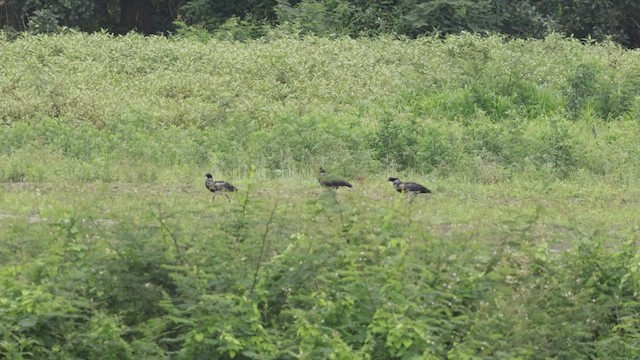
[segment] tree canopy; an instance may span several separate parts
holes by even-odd
[[[191,0],[0,0],[0,25],[7,31],[27,31],[39,33],[56,32],[65,27],[91,32],[102,30],[117,34],[134,31],[146,34],[169,34],[183,27],[196,27],[211,32],[233,28],[244,37],[258,37],[267,29],[275,27],[288,27],[300,33],[324,36],[373,36],[383,34],[394,34],[412,37],[433,33],[448,34],[465,31],[479,33],[498,33],[521,38],[540,38],[551,32],[559,32],[571,36],[601,40],[609,38],[627,47],[640,47],[640,2],[633,0],[380,0],[237,0],[233,1]]]

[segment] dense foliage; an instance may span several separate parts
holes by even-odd
[[[22,35],[12,41],[0,39],[0,312],[0,356],[9,359],[231,359],[394,359],[635,358],[640,341],[638,200],[640,196],[638,54],[610,42],[594,45],[554,36],[541,40],[509,40],[496,36],[464,35],[413,40],[291,37],[272,30],[259,40],[230,42],[187,31],[181,39],[131,34],[119,37],[70,31],[63,35]],[[435,194],[409,202],[385,181],[390,174],[425,183]],[[336,193],[319,189],[314,173],[320,165],[352,181],[355,188]],[[241,192],[211,202],[203,184],[205,171],[235,184]]]
[[[15,30],[27,30],[37,33],[58,32],[62,26],[87,31],[107,30],[113,33],[136,31],[148,34],[178,32],[191,26],[222,34],[234,33],[238,39],[261,37],[271,27],[282,27],[299,33],[323,36],[349,35],[353,36],[393,34],[414,37],[431,33],[452,34],[464,31],[479,33],[500,33],[508,36],[524,38],[541,38],[555,31],[569,36],[602,40],[609,37],[626,46],[640,47],[640,3],[634,0],[609,1],[603,0],[472,0],[377,0],[373,1],[351,0],[280,0],[243,0],[223,2],[208,0],[2,0],[0,4],[3,8],[0,25]]]
[[[417,199],[410,208],[403,198],[377,188],[377,195],[361,190],[336,196],[319,190],[316,195],[287,192],[290,188],[248,182],[269,192],[263,196],[250,190],[231,203],[206,201],[207,194],[170,187],[158,191],[141,183],[114,192],[110,186],[62,187],[43,184],[4,189],[3,208],[38,207],[43,217],[24,215],[2,219],[0,241],[0,353],[6,359],[43,358],[157,359],[161,358],[312,359],[329,358],[348,359],[591,358],[630,359],[638,353],[640,306],[637,301],[640,279],[633,220],[606,220],[581,214],[587,207],[565,208],[577,196],[555,187],[545,199],[548,215],[517,201],[541,196],[512,183],[510,195],[499,187],[473,187],[472,204],[459,186],[438,186],[440,196],[427,201]],[[621,215],[634,213],[637,205],[608,207],[605,201],[583,195],[582,202]],[[603,196],[624,197],[620,192],[605,191]],[[573,217],[571,226],[561,217],[570,212]],[[595,229],[615,224],[606,234]],[[640,194],[636,189],[627,199]]]
[[[0,170],[0,179],[30,181],[80,177],[85,181],[130,181],[162,177],[162,167],[191,166],[206,168],[212,164],[246,174],[253,163],[270,175],[311,170],[323,165],[338,167],[347,175],[387,168],[472,178],[504,179],[528,170],[542,177],[562,178],[579,173],[614,176],[619,180],[636,178],[640,167],[630,159],[640,158],[635,142],[639,108],[640,68],[636,51],[626,51],[610,43],[591,47],[555,36],[539,41],[507,41],[499,37],[483,38],[471,35],[403,41],[390,39],[365,40],[309,38],[305,41],[276,36],[246,43],[211,40],[207,42],[132,35],[121,37],[76,33],[59,36],[27,36],[11,42],[1,42],[0,60],[2,64],[0,121],[8,126],[0,128],[0,157],[7,166]],[[117,170],[124,160],[148,165],[134,172]],[[63,166],[51,170],[39,162],[43,159],[56,159],[61,156]],[[41,154],[34,160],[33,150]],[[156,131],[154,138],[145,134]]]

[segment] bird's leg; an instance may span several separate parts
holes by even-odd
[[[227,199],[230,204],[230,199],[228,195],[225,193],[222,194],[227,198]]]
[[[212,198],[211,202],[212,201],[214,201],[216,196],[216,194],[214,191]]]

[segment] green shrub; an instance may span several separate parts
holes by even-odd
[[[409,168],[416,166],[416,155],[418,148],[419,135],[421,131],[416,118],[412,117],[406,118],[393,114],[387,113],[380,121],[380,128],[375,132],[371,141],[371,147],[374,149],[377,159],[381,161],[387,166],[396,167],[400,169]]]
[[[597,63],[582,63],[577,65],[574,71],[568,79],[568,89],[565,90],[568,96],[568,110],[572,113],[574,118],[579,117],[583,112],[591,110],[596,112],[599,116],[607,120],[615,119],[624,114],[629,112],[633,107],[635,102],[635,97],[640,84],[637,80],[632,78],[624,79],[618,78],[617,74],[613,74],[610,70]]]
[[[542,166],[545,166],[550,168],[561,177],[565,177],[572,172],[577,163],[575,152],[574,137],[570,132],[568,122],[560,120],[551,120],[548,128],[539,132],[536,146],[533,150],[531,156],[536,161]]]
[[[56,33],[61,30],[59,23],[60,16],[54,12],[51,8],[44,8],[35,10],[33,16],[30,17],[28,27],[30,32],[36,34],[45,34]]]

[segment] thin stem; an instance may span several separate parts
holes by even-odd
[[[262,242],[260,251],[256,266],[255,272],[253,278],[252,284],[250,290],[250,295],[252,295],[254,291],[262,261],[264,254],[267,241],[267,237],[270,229],[270,226],[273,222],[274,217],[278,204],[277,200],[276,200],[273,208],[270,214],[270,216],[266,224],[265,230],[262,236]]]
[[[180,248],[178,242],[177,236],[174,231],[172,231],[166,223],[164,218],[163,215],[162,208],[161,204],[158,204],[158,210],[157,214],[155,214],[158,221],[159,221],[161,229],[165,231],[164,232],[168,233],[178,253],[180,252]]]

